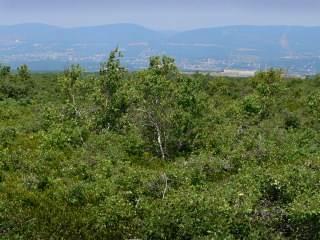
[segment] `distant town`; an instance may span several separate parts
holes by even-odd
[[[147,68],[150,56],[165,55],[176,58],[176,64],[181,71],[190,71],[211,72],[218,75],[249,75],[256,71],[272,68],[282,68],[287,74],[313,75],[320,72],[320,48],[316,37],[309,36],[320,36],[320,28],[298,28],[283,26],[276,26],[268,28],[253,26],[234,26],[217,28],[203,29],[188,32],[179,32],[169,35],[144,28],[140,26],[130,24],[108,25],[97,28],[64,29],[47,25],[29,24],[13,28],[0,26],[0,62],[10,65],[14,68],[23,63],[27,63],[31,70],[50,71],[60,71],[72,64],[80,64],[87,71],[97,71],[100,67],[100,63],[106,61],[111,50],[118,46],[124,56],[121,60],[122,64],[132,71]],[[232,69],[237,69],[236,73],[230,73]]]

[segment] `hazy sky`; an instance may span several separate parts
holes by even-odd
[[[205,27],[243,24],[262,25],[309,25],[311,26],[320,25],[320,0],[0,0],[0,25],[14,24],[19,23],[34,22],[51,24],[65,27],[99,25],[114,23],[136,23],[152,29],[161,30],[181,30]]]

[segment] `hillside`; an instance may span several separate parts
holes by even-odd
[[[99,74],[84,73],[80,65],[74,65],[61,73],[31,74],[26,65],[19,67],[18,72],[13,74],[7,67],[0,66],[0,239],[71,239],[171,239],[175,240],[196,239],[320,239],[320,134],[320,74],[313,78],[299,79],[284,79],[281,71],[272,69],[260,72],[249,78],[232,79],[199,74],[181,74],[171,57],[151,57],[149,69],[129,73],[122,65],[120,55],[116,48],[103,64]]]

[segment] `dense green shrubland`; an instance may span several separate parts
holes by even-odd
[[[84,73],[80,66],[73,66],[62,74],[29,74],[26,66],[19,68],[17,74],[10,73],[10,67],[0,67],[0,239],[255,239],[320,239],[320,173],[319,133],[320,127],[320,107],[319,77],[304,79],[283,79],[277,70],[262,71],[252,78],[239,79],[215,78],[203,74],[183,75],[178,72],[173,60],[168,57],[152,57],[149,69],[131,73],[121,66],[119,59],[122,55],[116,50],[112,52],[107,62],[101,64],[100,75]]]

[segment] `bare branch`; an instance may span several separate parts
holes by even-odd
[[[168,185],[168,178],[166,174],[164,173],[162,176],[165,183],[165,187],[162,195],[162,199],[164,199],[167,191]]]

